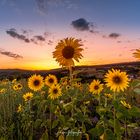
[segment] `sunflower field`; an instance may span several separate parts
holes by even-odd
[[[45,77],[35,74],[28,78],[19,80],[15,79],[12,80],[4,79],[0,81],[0,140],[140,140],[140,105],[138,101],[140,94],[140,79],[130,79],[127,73],[118,69],[111,69],[104,75],[104,79],[101,81],[98,79],[93,79],[93,81],[89,83],[82,83],[80,78],[76,78],[78,71],[73,71],[72,67],[74,67],[74,60],[79,61],[82,57],[81,53],[83,50],[81,47],[82,45],[78,39],[68,38],[60,41],[56,47],[55,51],[53,52],[53,56],[60,65],[69,69],[69,75],[58,80],[56,76],[50,74]],[[140,58],[139,50],[133,54],[136,57]]]

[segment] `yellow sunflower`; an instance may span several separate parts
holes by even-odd
[[[23,98],[26,102],[27,101],[31,100],[33,97],[33,93],[29,92],[25,94],[24,93]]]
[[[28,80],[28,87],[34,91],[36,91],[41,90],[44,85],[43,78],[41,75],[37,75],[35,74],[31,76]]]
[[[13,90],[17,91],[18,89],[17,85],[13,85]]]
[[[112,94],[107,93],[103,94],[106,95],[104,96],[110,99],[113,98]]]
[[[121,72],[120,70],[116,70],[112,69],[112,72],[110,69],[108,72],[105,76],[105,78],[106,86],[109,87],[112,91],[117,92],[123,91],[128,87],[129,81],[128,74],[127,76],[126,72]]]
[[[18,113],[22,111],[22,105],[20,103],[17,109],[17,111]]]
[[[19,83],[16,85],[19,91],[20,90],[22,89],[22,84]]]
[[[103,84],[100,84],[102,83],[98,80],[93,80],[89,86],[89,91],[93,94],[99,94],[103,89]]]
[[[120,103],[125,107],[128,109],[131,109],[131,105],[128,103],[125,102],[127,101],[122,101],[121,99]]]
[[[6,90],[7,89],[3,88],[1,89],[0,90],[0,94],[2,94],[6,92]]]
[[[140,49],[136,49],[136,52],[133,53],[133,56],[136,58],[140,59]]]
[[[75,59],[78,63],[80,58],[81,59],[83,57],[81,53],[81,52],[83,49],[79,47],[83,45],[82,44],[81,45],[80,40],[73,38],[66,38],[62,40],[60,40],[60,41],[56,47],[54,52],[53,53],[53,58],[56,58],[56,60],[60,65],[68,67],[73,66],[74,66],[74,61]]]
[[[51,86],[55,84],[57,84],[57,79],[55,75],[53,75],[49,74],[45,79],[45,84],[50,87]]]
[[[49,89],[49,93],[48,97],[49,97],[54,100],[55,99],[62,95],[61,89],[59,85],[58,84],[56,85],[52,85]]]

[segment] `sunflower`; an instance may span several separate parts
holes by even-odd
[[[112,69],[112,72],[110,69],[108,72],[105,76],[105,78],[106,86],[109,87],[112,91],[117,92],[123,91],[128,87],[129,81],[128,74],[127,76],[126,72],[121,72],[120,70],[116,70]]]
[[[18,113],[22,111],[22,105],[20,103],[17,109],[17,111]]]
[[[16,85],[19,91],[20,90],[22,89],[22,84],[19,83]]]
[[[17,91],[18,89],[17,85],[13,85],[13,90]]]
[[[33,90],[35,91],[42,90],[40,89],[44,86],[43,77],[41,75],[37,75],[35,74],[31,76],[28,80],[28,87]]]
[[[89,86],[89,91],[93,93],[91,94],[99,94],[103,89],[103,84],[100,84],[102,83],[98,80],[93,80]]]
[[[57,79],[55,75],[48,74],[50,75],[46,77],[45,80],[45,84],[50,87],[51,86],[54,84],[57,84]]]
[[[12,82],[12,83],[16,83],[17,81],[17,79],[13,79]]]
[[[131,105],[128,103],[125,102],[127,101],[122,101],[121,99],[120,103],[125,107],[128,109],[131,109]]]
[[[29,92],[25,94],[24,93],[23,97],[25,101],[28,101],[32,99],[33,97],[33,93]]]
[[[133,56],[136,58],[140,59],[140,49],[136,49],[136,52],[133,53]]]
[[[80,40],[73,38],[66,38],[62,40],[60,40],[60,41],[56,47],[54,52],[53,53],[53,58],[56,58],[56,60],[60,65],[68,67],[74,66],[74,62],[73,59],[77,61],[78,63],[80,58],[81,59],[83,57],[81,53],[81,52],[83,49],[79,47],[83,45],[82,44],[81,45]]]
[[[49,96],[47,96],[54,100],[55,99],[62,95],[61,89],[59,85],[58,84],[56,85],[52,85],[49,89]]]
[[[104,94],[106,98],[107,97],[109,99],[113,98],[112,94],[106,93]]]
[[[6,92],[6,90],[7,89],[3,88],[1,89],[0,90],[0,94],[2,94]]]

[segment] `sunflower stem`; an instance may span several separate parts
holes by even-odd
[[[51,122],[52,118],[51,109],[52,105],[52,101],[51,99],[50,106],[50,140],[51,138]]]
[[[70,65],[69,69],[70,75],[70,83],[72,86],[72,81],[73,77],[72,72],[72,67]]]
[[[99,92],[98,98],[99,102],[99,107],[101,104],[101,97]]]
[[[116,128],[115,130],[116,126],[116,110],[114,106],[114,132],[116,135]],[[113,98],[115,102],[116,99],[116,95],[114,91]]]
[[[125,140],[127,140],[127,121],[125,116]]]
[[[107,97],[105,97],[105,105],[103,106],[107,107]]]

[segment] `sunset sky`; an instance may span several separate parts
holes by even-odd
[[[14,68],[25,69],[47,69],[60,68],[59,64],[54,61],[56,60],[52,57],[52,53],[55,49],[55,47],[60,40],[67,37],[74,37],[82,40],[84,51],[82,52],[84,57],[80,61],[80,63],[74,63],[77,65],[92,65],[113,63],[124,62],[136,61],[132,54],[136,49],[140,48],[140,0],[0,0],[0,69]]]

